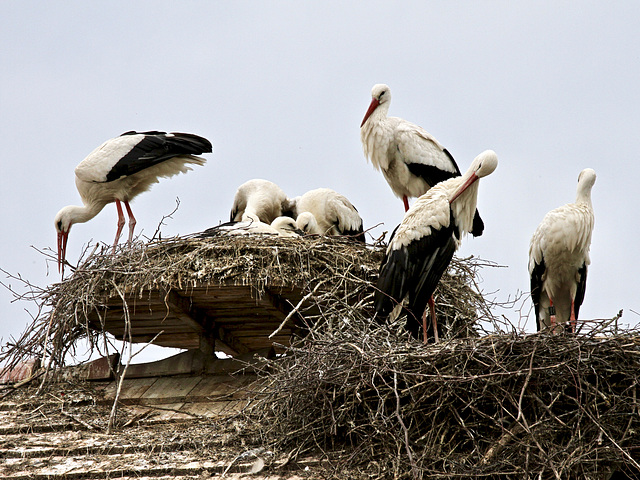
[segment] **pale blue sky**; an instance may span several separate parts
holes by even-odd
[[[625,308],[623,322],[638,323],[640,303],[637,293],[638,173],[640,118],[640,2],[499,1],[403,2],[228,2],[190,1],[32,2],[0,2],[0,140],[2,144],[0,267],[43,287],[59,280],[56,267],[31,247],[56,249],[53,215],[64,205],[81,203],[72,177],[75,166],[101,142],[128,130],[186,131],[209,137],[215,148],[205,167],[161,183],[132,203],[140,232],[150,235],[180,197],[180,209],[163,229],[163,236],[192,233],[226,220],[236,187],[251,177],[275,181],[292,197],[318,187],[330,187],[346,195],[358,207],[367,228],[383,222],[372,233],[376,237],[402,220],[403,208],[380,174],[364,160],[358,131],[375,83],[388,83],[393,95],[390,113],[421,125],[450,150],[463,172],[479,152],[493,148],[499,156],[498,170],[480,184],[479,207],[487,227],[482,238],[467,238],[459,255],[476,255],[509,267],[483,271],[483,288],[503,298],[528,289],[527,260],[529,239],[546,211],[573,200],[579,171],[593,167],[599,176],[593,191],[596,220],[586,298],[581,313],[584,318],[606,318]],[[72,228],[67,257],[74,264],[87,241],[112,242],[116,224],[115,208],[109,204],[93,221]],[[10,292],[0,288],[0,338],[20,334],[30,321],[25,302],[12,303]],[[518,324],[518,313],[506,310],[507,317]],[[527,330],[536,329],[532,315]]]

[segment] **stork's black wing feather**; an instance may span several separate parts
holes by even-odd
[[[540,299],[542,291],[542,277],[547,268],[543,257],[539,263],[536,263],[530,277],[530,291],[535,314],[537,331],[541,331],[540,316]]]
[[[457,175],[454,176],[461,176],[461,172],[455,160],[449,151],[445,148],[443,150],[444,152],[450,160],[454,167],[457,174]]]
[[[196,234],[196,237],[201,238],[211,237],[219,235],[224,231],[223,228],[227,227],[231,227],[236,225],[240,222],[234,221],[226,222],[213,227],[211,227],[203,231]]]
[[[128,176],[174,157],[184,155],[197,155],[212,152],[212,145],[207,139],[193,134],[181,133],[173,133],[169,135],[163,132],[126,132],[120,136],[140,134],[145,135],[135,146],[114,165],[107,175],[106,180],[107,182],[119,179],[124,176]]]
[[[456,243],[452,235],[449,235],[445,243],[436,247],[429,255],[425,255],[422,259],[423,263],[417,268],[421,269],[417,272],[417,281],[415,285],[409,292],[409,303],[408,308],[417,316],[421,316],[427,304],[428,299],[432,296],[442,276],[446,270],[452,259],[456,249]]]
[[[584,262],[582,266],[578,271],[579,278],[577,286],[576,296],[574,300],[574,313],[576,320],[579,318],[579,311],[582,304],[584,300],[586,290],[587,270],[587,266]]]
[[[374,298],[374,306],[376,313],[376,319],[381,322],[385,320],[391,312],[397,303],[402,301],[407,291],[403,283],[404,279],[409,275],[408,270],[408,266],[409,256],[406,248],[402,248],[386,253],[382,260]],[[396,232],[400,225],[397,225],[390,238],[390,243],[395,236]]]
[[[408,245],[392,250],[383,260],[381,267],[374,300],[377,320],[384,321],[396,305],[408,296],[409,300],[408,308],[413,316],[419,319],[423,312],[440,279],[450,262],[456,249],[454,221],[450,221],[450,226],[436,230],[432,230],[430,234],[416,240],[411,241]]]
[[[484,227],[484,223],[480,216],[480,215],[477,209],[476,210],[474,215],[472,229],[470,233],[475,237],[481,236],[483,233]]]
[[[421,178],[431,187],[432,187],[438,183],[460,175],[459,171],[455,173],[443,170],[435,166],[421,163],[408,163],[407,166],[412,175]]]
[[[346,229],[341,232],[341,235],[362,243],[365,243],[365,236],[363,226],[361,223],[358,229]],[[338,226],[336,223],[336,229]]]

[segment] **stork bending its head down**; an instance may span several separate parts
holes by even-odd
[[[125,223],[121,202],[125,205],[129,218],[129,243],[132,239],[136,222],[129,204],[134,197],[147,190],[162,177],[168,177],[191,170],[189,164],[202,165],[207,161],[194,155],[212,152],[212,145],[208,140],[196,135],[185,133],[169,133],[154,131],[140,133],[131,131],[105,142],[88,155],[75,169],[75,180],[77,188],[83,202],[83,206],[66,206],[57,213],[54,223],[57,232],[58,258],[58,270],[63,273],[69,232],[73,224],[86,222],[96,216],[108,203],[115,202],[118,214],[118,223],[114,245],[114,251]]]
[[[354,205],[343,195],[329,188],[319,188],[307,192],[292,200],[299,227],[307,233],[336,236],[346,236],[363,243],[366,242],[363,227],[363,221]]]
[[[239,186],[236,192],[230,214],[230,222],[245,220],[245,214],[255,215],[262,223],[269,224],[279,216],[288,216],[293,217],[293,205],[283,190],[276,184],[270,181],[262,179],[251,179]]]
[[[374,302],[377,321],[384,321],[398,305],[407,299],[407,328],[414,337],[419,338],[421,323],[425,344],[430,332],[437,342],[439,336],[432,294],[460,244],[463,234],[472,230],[477,201],[478,180],[494,171],[498,162],[496,154],[489,150],[476,157],[465,174],[437,184],[420,197],[406,213],[400,225],[395,229],[382,262]],[[429,303],[431,314],[431,324],[427,326],[425,310]]]
[[[571,332],[575,333],[579,311],[584,299],[586,286],[587,268],[590,263],[589,253],[591,238],[595,220],[591,199],[591,191],[596,179],[595,171],[588,168],[579,173],[576,201],[557,208],[547,213],[533,235],[530,243],[528,268],[531,282],[531,294],[536,317],[537,329],[548,328],[553,332],[558,324],[569,323]]]
[[[373,87],[371,94],[372,100],[361,124],[361,140],[365,156],[369,159],[375,168],[381,171],[395,195],[403,199],[406,212],[409,208],[408,198],[421,196],[439,182],[461,175],[459,168],[451,154],[431,135],[422,128],[401,118],[387,116],[391,99],[390,89],[387,85],[378,84]],[[479,214],[475,212],[472,234],[477,237],[482,234],[484,226]]]

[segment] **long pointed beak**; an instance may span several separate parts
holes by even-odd
[[[476,181],[480,178],[475,174],[475,171],[458,189],[454,194],[450,200],[450,204],[454,202],[464,191]]]
[[[362,127],[369,117],[373,112],[379,106],[379,102],[377,98],[373,98],[360,126]]]
[[[66,256],[66,249],[69,231],[65,232],[63,231],[59,231],[57,240],[58,246],[58,267],[59,273],[64,274],[64,267]]]

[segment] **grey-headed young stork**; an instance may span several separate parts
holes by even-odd
[[[421,127],[400,118],[387,116],[390,105],[391,95],[389,87],[384,84],[375,84],[371,92],[372,100],[361,124],[361,140],[365,157],[370,160],[375,169],[380,170],[396,196],[402,198],[406,212],[409,208],[408,198],[421,196],[437,183],[462,174],[451,154],[431,135]],[[482,220],[476,211],[471,232],[475,237],[481,235],[484,228]]]
[[[296,222],[292,217],[284,216],[276,217],[270,224],[260,221],[256,214],[249,213],[245,213],[242,220],[228,222],[205,230],[197,235],[199,237],[210,237],[222,235],[276,235],[282,237],[298,237],[304,235],[304,232],[298,228]]]
[[[230,221],[242,221],[244,215],[249,214],[257,216],[261,222],[269,224],[276,218],[283,215],[293,217],[293,214],[291,202],[283,190],[276,184],[270,181],[262,179],[252,179],[239,186],[236,192],[230,214]]]
[[[350,237],[360,242],[365,242],[365,237],[363,229],[363,221],[354,205],[343,195],[329,188],[319,188],[307,192],[301,196],[293,198],[295,216],[308,226],[302,230],[313,229],[308,232],[324,235],[341,236]],[[307,215],[299,216],[307,212],[312,214],[315,222]]]
[[[596,172],[588,167],[579,174],[576,201],[557,208],[547,213],[533,235],[530,245],[528,270],[530,275],[531,295],[535,310],[537,329],[549,328],[553,333],[557,325],[569,323],[571,332],[575,333],[579,311],[585,296],[587,269],[590,262],[589,252],[595,219],[591,198],[591,191],[596,179]]]
[[[437,184],[420,197],[406,213],[403,220],[394,231],[381,266],[374,301],[377,321],[383,322],[391,314],[395,307],[407,299],[407,329],[417,339],[422,325],[424,343],[432,334],[436,343],[440,335],[436,320],[433,293],[461,242],[463,234],[471,232],[477,203],[478,180],[494,171],[498,163],[497,156],[493,151],[487,150],[476,157],[464,175],[446,180]],[[427,324],[425,311],[429,304],[432,323]]]
[[[203,165],[207,160],[196,155],[212,152],[212,145],[206,138],[186,133],[168,133],[156,131],[140,132],[130,131],[105,142],[88,155],[75,169],[75,182],[84,206],[69,205],[61,209],[55,217],[55,226],[58,238],[58,269],[63,273],[66,254],[66,248],[70,229],[73,224],[86,222],[94,217],[109,203],[115,202],[118,214],[118,221],[114,247],[114,252],[125,223],[121,202],[125,205],[129,218],[129,234],[128,241],[131,242],[136,222],[129,203],[134,197],[148,190],[163,177],[169,177],[192,170],[188,165]]]

